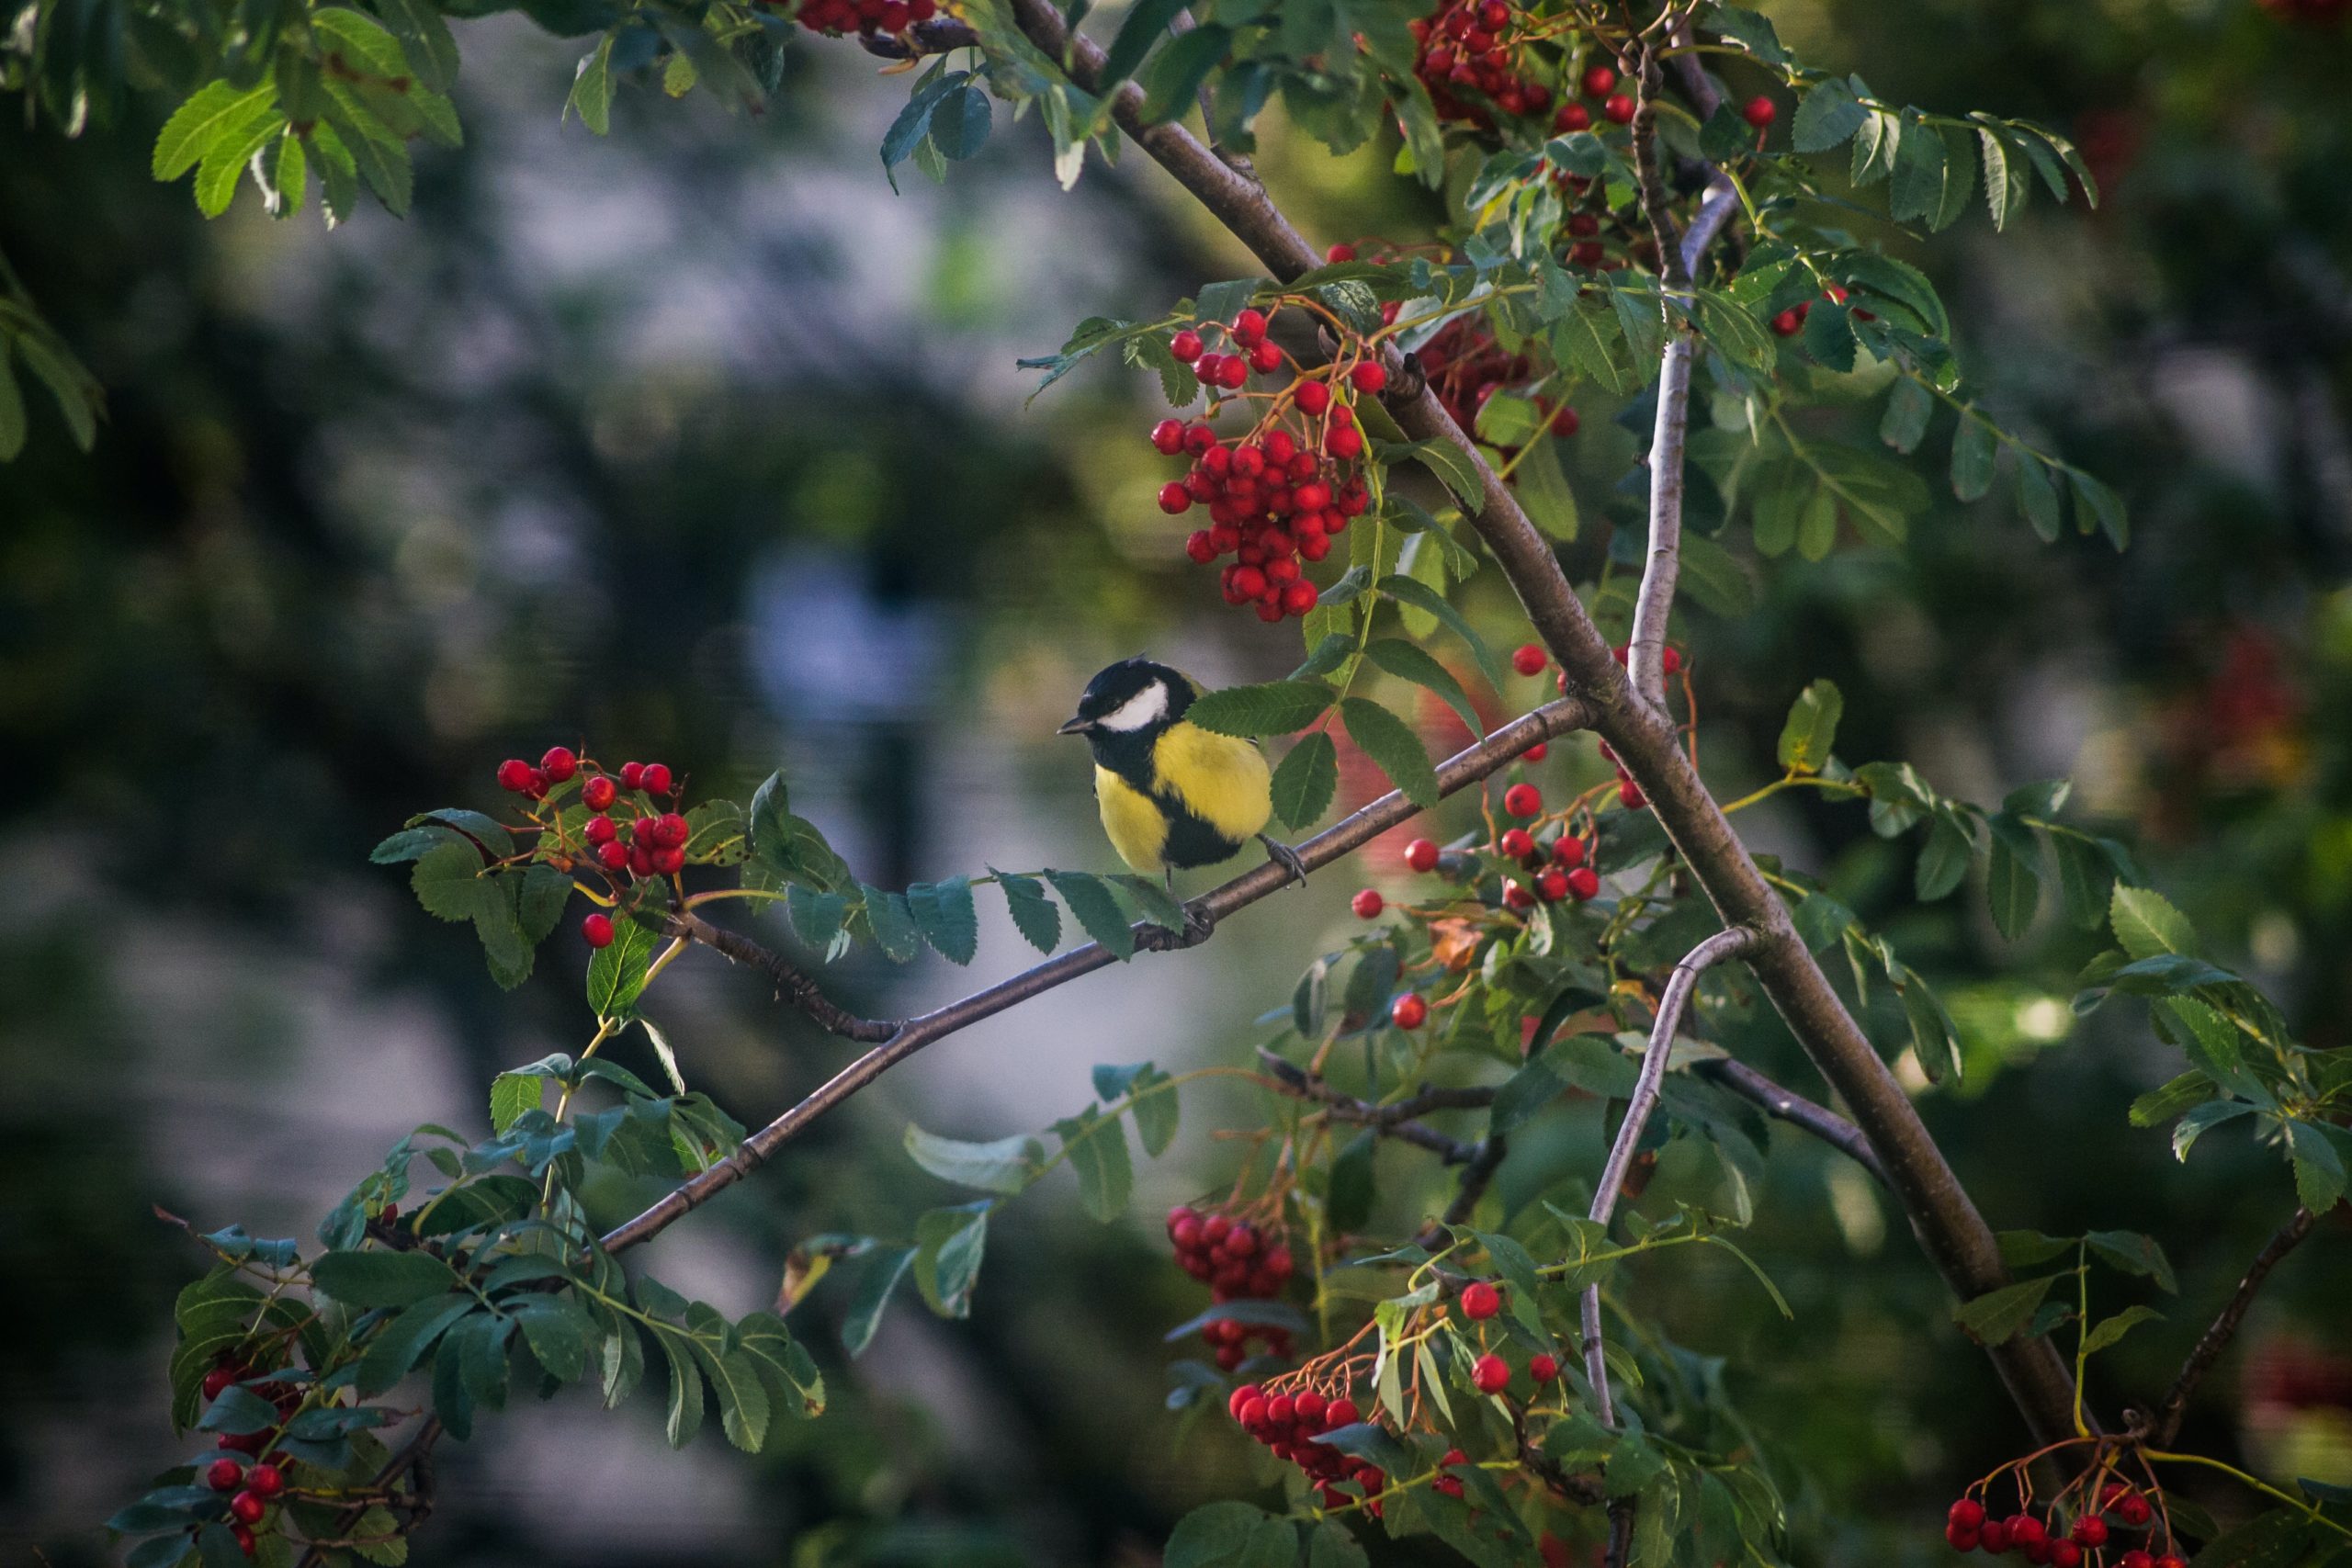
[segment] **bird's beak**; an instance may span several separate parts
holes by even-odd
[[[1080,734],[1092,730],[1095,727],[1094,721],[1081,716],[1072,717],[1058,727],[1056,734],[1064,735]]]

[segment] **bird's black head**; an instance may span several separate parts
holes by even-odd
[[[1186,676],[1172,668],[1138,657],[1108,666],[1091,680],[1072,718],[1059,727],[1058,734],[1085,734],[1099,756],[1110,750],[1140,746],[1145,748],[1181,716],[1194,698],[1195,687]]]

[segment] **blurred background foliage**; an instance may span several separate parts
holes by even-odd
[[[0,248],[108,389],[112,417],[86,459],[41,407],[27,455],[0,472],[0,1552],[79,1565],[106,1555],[92,1523],[175,1453],[159,1396],[171,1295],[201,1262],[149,1209],[302,1235],[380,1148],[419,1119],[481,1127],[489,1075],[586,1033],[566,942],[514,994],[491,987],[467,931],[421,919],[367,847],[415,808],[492,803],[494,761],[560,741],[673,761],[702,795],[741,793],[772,767],[869,881],[1052,863],[1106,866],[1080,759],[1050,732],[1089,671],[1146,648],[1216,682],[1282,673],[1292,634],[1224,613],[1154,507],[1150,378],[1091,368],[1029,409],[1016,355],[1049,351],[1084,313],[1140,315],[1247,265],[1138,158],[1057,193],[1033,122],[937,186],[888,191],[874,151],[904,91],[844,44],[800,46],[764,118],[624,94],[608,142],[557,119],[576,49],[504,17],[464,26],[466,152],[424,154],[414,216],[273,225],[248,203],[212,225],[146,173],[157,102],[107,135],[0,126]],[[1924,250],[1996,411],[2129,492],[2136,543],[2042,545],[1996,508],[1942,503],[1905,549],[1770,562],[1751,619],[1688,619],[1710,773],[1726,795],[1765,780],[1787,702],[1814,675],[1844,687],[1846,759],[1909,758],[1941,789],[1988,803],[2030,779],[2072,773],[2079,809],[2128,839],[2225,962],[2262,980],[2314,1044],[2345,1045],[2352,992],[2352,31],[2231,0],[1791,2],[1767,7],[1794,48],[1904,102],[2041,118],[2075,134],[2109,192],[2096,215],[2042,206],[2007,237],[1973,219]],[[1223,1187],[1250,1104],[1200,1090],[1127,1224],[1098,1228],[1055,1186],[1003,1217],[971,1321],[943,1325],[901,1303],[862,1361],[823,1349],[835,1407],[781,1456],[666,1450],[647,1411],[520,1410],[450,1456],[424,1551],[435,1562],[1146,1562],[1184,1507],[1270,1482],[1246,1438],[1164,1410],[1164,1329],[1200,1304],[1159,1242],[1154,1207]],[[1818,871],[1942,987],[1968,1039],[1969,1078],[1922,1107],[1996,1226],[2145,1229],[2170,1247],[2185,1288],[2095,1382],[2103,1409],[2150,1397],[2293,1197],[2278,1158],[2216,1134],[2184,1169],[2122,1108],[2179,1065],[2127,1005],[2078,1021],[2065,1004],[2089,942],[2054,919],[2009,945],[1971,897],[1910,908],[1908,853],[1869,837],[1860,809],[1781,795],[1741,818],[1756,845]],[[1926,1561],[1944,1498],[2020,1445],[2016,1420],[1879,1195],[1812,1146],[1782,1144],[1754,1241],[1798,1310],[1792,1325],[1706,1263],[1652,1261],[1634,1284],[1681,1342],[1722,1358],[1765,1453],[1801,1491],[1800,1561]],[[901,1125],[996,1137],[1076,1110],[1090,1061],[1239,1061],[1294,975],[1345,922],[1345,874],[1246,916],[1246,938],[1061,991],[918,1060],[662,1246],[664,1278],[739,1313],[768,1300],[791,1242],[823,1230],[900,1234],[942,1191],[899,1152]],[[2340,1213],[2285,1267],[2185,1437],[2264,1472],[2352,1481],[2352,1255]],[[657,1009],[696,1083],[755,1123],[843,1059],[706,956]],[[1269,126],[1261,167],[1318,240],[1419,236],[1437,214],[1373,149],[1341,164]],[[1570,457],[1587,523],[1571,561],[1595,569],[1635,440],[1590,405]],[[865,1010],[913,1008],[1019,964],[1009,926],[986,931],[976,974],[848,966],[831,984]],[[1401,1223],[1424,1211],[1443,1178],[1385,1152],[1380,1201]],[[1597,1159],[1596,1111],[1569,1105],[1528,1165]],[[821,1342],[842,1303],[823,1287],[795,1315]],[[1466,593],[1508,637],[1498,583]],[[1560,746],[1550,767],[1591,773],[1589,748]],[[1813,1092],[1792,1049],[1763,1065]],[[1385,848],[1360,878],[1396,885]]]

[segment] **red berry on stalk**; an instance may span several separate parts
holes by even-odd
[[[682,871],[684,862],[683,851],[674,847],[664,846],[651,850],[649,856],[650,870],[657,875],[673,875]]]
[[[2135,1493],[2123,1496],[2114,1506],[2113,1511],[2123,1523],[2135,1528],[2147,1524],[2152,1517],[2152,1507],[2144,1497]]]
[[[1662,649],[1661,660],[1661,669],[1665,674],[1671,675],[1679,673],[1682,668],[1683,660],[1678,650],[1669,645]]]
[[[2069,1538],[2075,1543],[2086,1548],[2096,1548],[2105,1545],[2109,1536],[2109,1527],[2104,1519],[2095,1515],[2076,1519]]]
[[[259,1521],[266,1511],[266,1505],[261,1497],[249,1490],[239,1492],[232,1496],[229,1505],[230,1511],[237,1521],[249,1526]]]
[[[1404,859],[1408,868],[1417,873],[1425,874],[1433,871],[1439,863],[1440,852],[1434,842],[1424,838],[1411,840],[1405,849]]]
[[[1531,643],[1515,648],[1511,656],[1511,663],[1514,670],[1522,676],[1532,676],[1541,672],[1548,662],[1548,655],[1541,645]]]
[[[1534,844],[1532,837],[1524,829],[1513,828],[1505,830],[1497,840],[1497,851],[1507,857],[1516,860],[1523,860],[1534,852]]]
[[[1566,873],[1566,886],[1570,897],[1579,902],[1589,900],[1597,895],[1600,889],[1600,880],[1594,869],[1588,865],[1579,865]]]
[[[1770,96],[1758,95],[1747,101],[1741,111],[1743,118],[1751,127],[1761,130],[1770,127],[1777,116],[1777,107]]]
[[[1351,460],[1362,455],[1364,443],[1361,432],[1351,425],[1339,425],[1330,431],[1325,440],[1325,450],[1330,456],[1340,460]],[[1344,404],[1334,409],[1334,418],[1346,412]]]
[[[1539,896],[1544,902],[1556,903],[1570,897],[1571,884],[1569,873],[1555,867],[1544,870],[1536,878],[1536,889]]]
[[[2007,1525],[2001,1520],[1989,1520],[1981,1529],[1979,1540],[1983,1550],[1990,1555],[2001,1555],[2008,1550],[2010,1543]]]
[[[1246,385],[1250,367],[1247,361],[1239,355],[1226,355],[1219,364],[1218,385],[1225,389],[1238,389]]]
[[[1491,1395],[1499,1393],[1507,1387],[1510,1378],[1510,1368],[1498,1355],[1488,1353],[1479,1358],[1473,1365],[1471,1381],[1481,1393]]]
[[[1235,317],[1231,329],[1231,334],[1237,343],[1246,347],[1262,341],[1266,337],[1267,322],[1265,316],[1255,309],[1245,308]]]
[[[2154,1568],[2188,1568],[2184,1560],[2176,1554],[2166,1553],[2155,1559]]]
[[[1515,911],[1523,912],[1533,908],[1536,902],[1535,895],[1517,879],[1509,879],[1504,883],[1502,890],[1502,901],[1505,907]]]
[[[641,776],[641,785],[646,793],[658,795],[671,794],[673,790],[673,773],[666,764],[657,762],[646,764]]]
[[[2082,1549],[2069,1539],[2048,1543],[2048,1561],[2051,1568],[2078,1568],[2082,1559]]]
[[[1350,382],[1356,390],[1368,395],[1376,395],[1384,389],[1387,382],[1387,374],[1384,366],[1378,362],[1367,360],[1359,363],[1350,372]]]
[[[1181,514],[1190,509],[1193,499],[1182,481],[1171,480],[1162,485],[1158,492],[1158,505],[1163,513],[1171,515]]]
[[[1580,104],[1570,102],[1563,105],[1555,116],[1554,127],[1555,132],[1565,133],[1588,130],[1591,123],[1589,112]]]
[[[211,1462],[205,1470],[206,1484],[215,1492],[227,1493],[236,1491],[243,1481],[245,1469],[237,1460],[222,1458]]]
[[[1646,805],[1645,797],[1636,783],[1631,777],[1621,779],[1618,793],[1621,805],[1627,809],[1640,809]]]
[[[1272,373],[1280,367],[1283,356],[1279,345],[1271,340],[1261,340],[1250,349],[1247,356],[1250,368],[1262,373]]]
[[[523,794],[529,789],[533,774],[530,764],[520,759],[509,759],[500,764],[496,773],[496,779],[501,787],[512,793]]]
[[[595,845],[595,857],[599,864],[608,872],[617,874],[628,870],[630,860],[630,848],[615,839],[608,839]]]
[[[1358,255],[1354,246],[1344,242],[1332,243],[1327,250],[1327,264],[1334,264],[1354,261]]]
[[[201,1388],[203,1397],[209,1404],[237,1381],[238,1374],[235,1370],[228,1367],[218,1367],[208,1372],[202,1380]]]
[[[1584,95],[1590,97],[1601,97],[1611,93],[1619,80],[1616,73],[1610,66],[1596,64],[1586,69],[1581,79],[1581,85]]]
[[[1774,333],[1784,337],[1795,335],[1802,329],[1802,318],[1793,308],[1778,312],[1771,320],[1770,325]]]
[[[275,1497],[284,1492],[286,1483],[283,1472],[277,1464],[264,1463],[254,1467],[249,1478],[250,1490],[266,1499]]]
[[[1573,869],[1584,865],[1588,858],[1587,847],[1582,840],[1573,835],[1563,835],[1552,847],[1553,858],[1562,866]]]
[[[255,1539],[251,1529],[241,1522],[231,1525],[232,1538],[242,1553],[249,1559],[254,1555],[256,1549]]]
[[[1980,1543],[1980,1534],[1978,1529],[1948,1523],[1944,1529],[1945,1540],[1957,1551],[1964,1552],[1975,1550]]]
[[[615,930],[611,918],[600,911],[585,917],[582,926],[582,936],[592,949],[602,949],[609,946],[614,939]]]
[[[1363,888],[1353,896],[1351,906],[1355,915],[1362,919],[1376,919],[1385,909],[1385,898],[1376,889]]]
[[[1185,430],[1182,422],[1172,418],[1160,420],[1149,432],[1149,439],[1156,450],[1166,456],[1178,456],[1184,450]]]
[[[1315,583],[1303,579],[1288,583],[1283,590],[1282,607],[1284,614],[1293,616],[1302,616],[1314,609],[1319,598],[1319,590]]]
[[[1543,761],[1548,754],[1548,743],[1539,742],[1522,753],[1523,760],[1531,762]]]
[[[2006,1521],[2010,1540],[2015,1543],[2024,1545],[2047,1539],[2047,1531],[2042,1522],[2033,1516],[2020,1512],[2010,1516]]]
[[[1395,998],[1390,1007],[1390,1020],[1397,1029],[1408,1031],[1419,1028],[1427,1020],[1429,1009],[1425,998],[1416,993],[1407,993]]]
[[[577,756],[568,748],[556,746],[545,752],[540,763],[540,771],[551,783],[563,783],[572,778],[578,771]]]
[[[1460,1297],[1460,1303],[1464,1315],[1474,1321],[1482,1321],[1495,1316],[1500,1310],[1500,1294],[1492,1284],[1479,1280],[1464,1287]]]
[[[1613,123],[1621,125],[1629,124],[1635,114],[1636,105],[1631,96],[1622,94],[1615,94],[1607,98],[1603,106],[1603,116]]]
[[[645,773],[645,765],[634,761],[623,763],[619,775],[621,787],[629,790],[637,790],[641,786]]]
[[[1502,803],[1505,811],[1514,817],[1534,817],[1543,810],[1542,794],[1533,784],[1520,783],[1510,786],[1504,793]]]
[[[1261,1392],[1256,1385],[1244,1385],[1233,1391],[1228,1399],[1228,1411],[1237,1420],[1240,1419],[1242,1412],[1248,1404],[1254,1400],[1262,1401]]]
[[[1353,1401],[1345,1397],[1330,1402],[1325,1413],[1325,1430],[1331,1430],[1359,1422],[1360,1413]]]
[[[1189,328],[1178,331],[1170,340],[1170,350],[1174,357],[1182,363],[1192,364],[1200,359],[1204,350],[1204,342],[1199,333]]]
[[[601,813],[608,809],[617,798],[618,789],[613,779],[605,775],[598,774],[589,778],[582,785],[582,803],[590,811]]]
[[[1969,1530],[1980,1529],[1985,1518],[1985,1511],[1982,1504],[1973,1498],[1962,1497],[1952,1504],[1948,1510],[1947,1517],[1948,1524]]]
[[[2134,1548],[2124,1552],[2119,1560],[2119,1568],[2154,1568],[2155,1558],[2143,1549]]]

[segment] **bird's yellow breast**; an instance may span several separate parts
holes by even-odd
[[[1157,781],[1192,813],[1238,843],[1263,829],[1272,813],[1270,769],[1258,747],[1252,741],[1217,734],[1180,719],[1164,732],[1154,745],[1153,761]]]
[[[1170,824],[1165,814],[1148,796],[1138,791],[1117,773],[1098,764],[1095,773],[1095,789],[1101,818],[1108,838],[1123,861],[1138,873],[1148,874],[1159,873]]]

